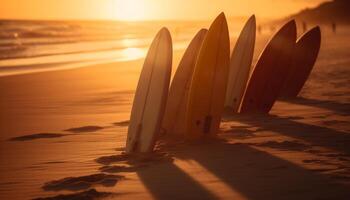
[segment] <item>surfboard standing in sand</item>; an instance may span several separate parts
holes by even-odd
[[[231,56],[229,71],[229,75],[226,95],[225,106],[234,112],[238,112],[239,108],[247,83],[251,69],[252,62],[254,51],[256,32],[256,20],[254,15],[249,18],[249,19],[245,25],[237,41]]]
[[[171,36],[167,28],[162,28],[158,33],[152,43],[145,60],[136,91],[133,103],[130,119],[126,144],[126,153],[139,152],[149,152],[153,150],[156,137],[160,129],[161,121],[163,117],[168,91],[171,73],[172,59],[172,43]]]
[[[214,21],[209,29],[201,47],[195,69],[190,89],[189,98],[186,114],[186,130],[185,135],[186,139],[196,139],[208,136],[213,136],[217,133],[221,119],[221,115],[224,107],[228,74],[229,60],[229,54],[230,50],[229,43],[229,35],[227,23],[225,16],[222,12]]]
[[[285,25],[278,31],[267,45],[260,56],[252,74],[249,80],[247,88],[242,102],[241,113],[268,113],[272,107],[282,90],[290,68],[291,59],[296,39],[296,24],[294,20],[292,20]]]
[[[321,41],[321,32],[319,27],[317,26],[306,33],[297,41],[293,56],[291,68],[285,83],[284,88],[281,93],[281,97],[290,98],[296,97],[299,93],[303,87],[309,76],[314,66],[320,49]]]
[[[186,108],[188,101],[188,95],[191,82],[195,66],[200,48],[207,32],[207,29],[201,29],[195,36],[190,43],[183,56],[180,62],[173,79],[171,83],[164,116],[162,126],[166,134],[170,134],[183,135],[185,130],[185,116]]]

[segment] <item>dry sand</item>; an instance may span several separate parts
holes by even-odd
[[[320,56],[310,78],[298,99],[278,101],[269,115],[263,116],[241,115],[233,115],[228,112],[224,115],[218,140],[190,144],[180,141],[160,141],[155,155],[130,158],[122,154],[127,132],[128,119],[135,87],[143,61],[105,64],[84,68],[5,77],[0,77],[0,199],[26,199],[57,196],[51,199],[95,199],[99,198],[114,199],[285,199],[350,199],[350,60],[348,30],[334,35],[325,31]],[[256,51],[256,55],[260,52],[266,41],[267,36],[259,36]],[[177,51],[174,60],[176,66],[182,53]]]

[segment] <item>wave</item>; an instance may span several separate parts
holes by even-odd
[[[0,76],[37,71],[41,71],[64,68],[90,64],[93,62],[118,62],[139,59],[144,57],[150,44],[158,30],[165,25],[168,27],[172,34],[174,49],[184,49],[197,31],[209,24],[208,22],[126,22],[104,21],[60,21],[0,20]]]

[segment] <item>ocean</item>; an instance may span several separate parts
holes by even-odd
[[[77,67],[90,65],[96,63],[127,61],[143,58],[147,51],[148,47],[156,33],[161,27],[166,25],[172,34],[174,44],[173,49],[177,50],[185,48],[188,42],[193,36],[206,22],[128,22],[102,21],[32,21],[10,20],[2,20],[0,23],[0,76],[38,71],[44,71],[56,69]]]
[[[189,42],[199,29],[204,27],[208,28],[210,21],[157,21],[135,22],[107,21],[49,21],[27,20],[0,20],[0,76],[12,75],[17,74],[81,67],[96,64],[112,62],[120,62],[140,59],[144,57],[153,38],[159,29],[165,26],[169,29],[172,35],[174,51],[185,49]],[[238,20],[232,20],[228,22],[232,38],[237,36],[240,30],[243,26],[244,21]]]

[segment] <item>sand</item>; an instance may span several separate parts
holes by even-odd
[[[135,157],[125,156],[122,151],[125,143],[128,121],[133,95],[143,60],[104,64],[83,68],[4,77],[0,77],[0,199],[32,199],[36,198],[59,199],[235,199],[350,199],[350,60],[348,31],[341,31],[334,35],[325,30],[321,52],[315,68],[299,98],[278,101],[269,115],[234,115],[226,111],[222,121],[218,139],[214,141],[203,141],[195,143],[161,139],[154,154]],[[267,41],[268,36],[258,36],[255,61],[258,54]],[[182,52],[176,52],[174,59],[175,67],[179,61]]]

